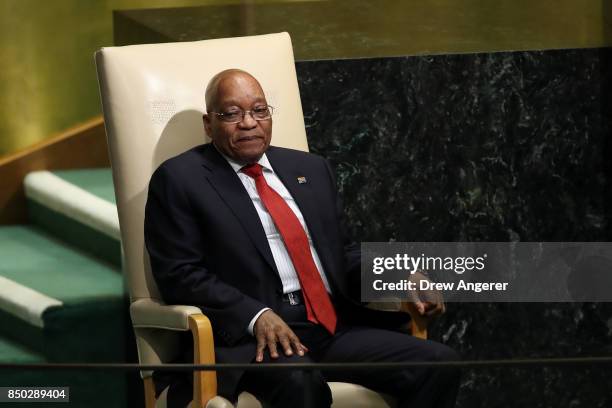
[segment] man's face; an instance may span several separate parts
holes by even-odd
[[[272,122],[271,118],[266,120],[256,121],[248,112],[239,123],[226,123],[218,116],[211,112],[225,113],[238,110],[249,111],[267,105],[264,93],[257,80],[245,73],[235,72],[226,75],[218,81],[216,96],[211,107],[207,107],[208,113],[204,115],[204,125],[215,146],[225,155],[241,163],[252,163],[258,161],[269,146],[271,138]]]

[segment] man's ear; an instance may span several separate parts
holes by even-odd
[[[211,133],[210,128],[211,127],[210,122],[210,117],[208,114],[204,113],[202,117],[203,118],[203,122],[206,135],[208,135],[210,138]]]

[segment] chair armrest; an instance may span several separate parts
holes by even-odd
[[[183,331],[189,330],[193,336],[193,364],[215,364],[215,348],[210,320],[206,317],[198,307],[182,305],[166,305],[157,300],[149,299],[139,299],[130,304],[130,314],[134,328],[151,329],[161,329]],[[208,401],[217,396],[217,373],[213,371],[193,371],[193,407],[205,407]]]
[[[413,302],[401,302],[400,307],[400,311],[410,314],[411,318],[411,332],[413,336],[423,339],[427,339],[427,332],[428,320],[418,312],[417,308]]]
[[[180,331],[191,331],[193,338],[194,364],[215,364],[214,342],[211,323],[198,307],[183,305],[166,305],[158,301],[149,298],[135,300],[130,306],[130,313],[134,328],[141,328],[162,329]],[[193,390],[194,394],[192,407],[205,407],[207,402],[215,397],[217,393],[217,380],[215,371],[194,371],[194,385]]]
[[[158,301],[146,298],[135,300],[130,306],[130,313],[134,328],[155,328],[171,330],[185,331],[190,330],[189,320],[189,316],[203,313],[198,307],[193,306],[179,305],[166,305]]]
[[[188,317],[190,329],[193,335],[194,359],[194,364],[215,364],[214,342],[210,320],[204,315],[200,313]],[[213,399],[217,394],[217,382],[216,371],[194,371],[194,379],[193,396],[194,406],[199,407],[205,407],[209,400]]]
[[[396,301],[394,302],[372,302],[368,303],[367,307],[372,309],[384,311],[402,312],[407,313],[411,316],[410,329],[412,335],[418,338],[427,339],[427,331],[428,321],[425,317],[421,316],[413,302],[404,302]]]

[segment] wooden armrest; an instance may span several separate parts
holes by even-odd
[[[411,318],[411,332],[413,336],[423,339],[427,339],[427,328],[428,322],[426,318],[419,313],[414,303],[410,302],[401,302],[400,307],[400,311],[410,314]]]
[[[215,364],[214,343],[211,322],[204,314],[195,314],[188,317],[189,322],[189,326],[193,336],[194,358],[194,364]],[[194,371],[193,403],[193,407],[204,408],[210,399],[214,398],[217,393],[217,379],[215,371]]]

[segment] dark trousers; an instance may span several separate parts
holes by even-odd
[[[249,391],[268,406],[276,408],[304,408],[304,388],[311,390],[310,396],[313,408],[331,407],[332,397],[327,381],[349,382],[362,385],[370,389],[388,394],[397,399],[399,408],[454,407],[460,378],[458,369],[438,368],[413,368],[409,369],[382,371],[355,370],[339,371],[316,371],[310,375],[297,371],[280,370],[276,371],[246,371],[238,386],[239,391]],[[309,353],[302,357],[296,355],[289,357],[282,355],[276,360],[266,355],[265,363],[284,363],[319,362],[323,363],[435,361],[457,360],[458,356],[454,350],[440,343],[416,338],[408,334],[390,330],[352,325],[340,322],[333,337],[321,327],[306,321],[305,309],[303,305],[292,306],[287,304],[282,311],[276,311],[289,324],[305,346],[309,348]]]
[[[454,406],[459,385],[460,373],[455,369],[413,368],[398,370],[372,371],[364,370],[330,371],[326,372],[316,371],[310,375],[294,370],[246,371],[239,382],[236,397],[242,391],[249,391],[268,407],[277,408],[305,408],[304,389],[309,389],[313,408],[331,407],[332,397],[327,381],[355,383],[397,398],[399,408],[407,407],[412,408],[449,408]],[[309,351],[305,356],[286,357],[282,352],[278,359],[271,359],[266,352],[264,363],[302,363],[317,362],[326,363],[349,362],[398,362],[459,360],[457,353],[447,346],[433,341],[419,339],[403,332],[370,327],[339,321],[336,333],[332,336],[320,326],[307,322],[304,306],[285,303],[283,309],[274,311],[287,322]],[[172,408],[183,408],[191,401],[192,391],[191,375],[173,377],[168,394],[167,407]]]

